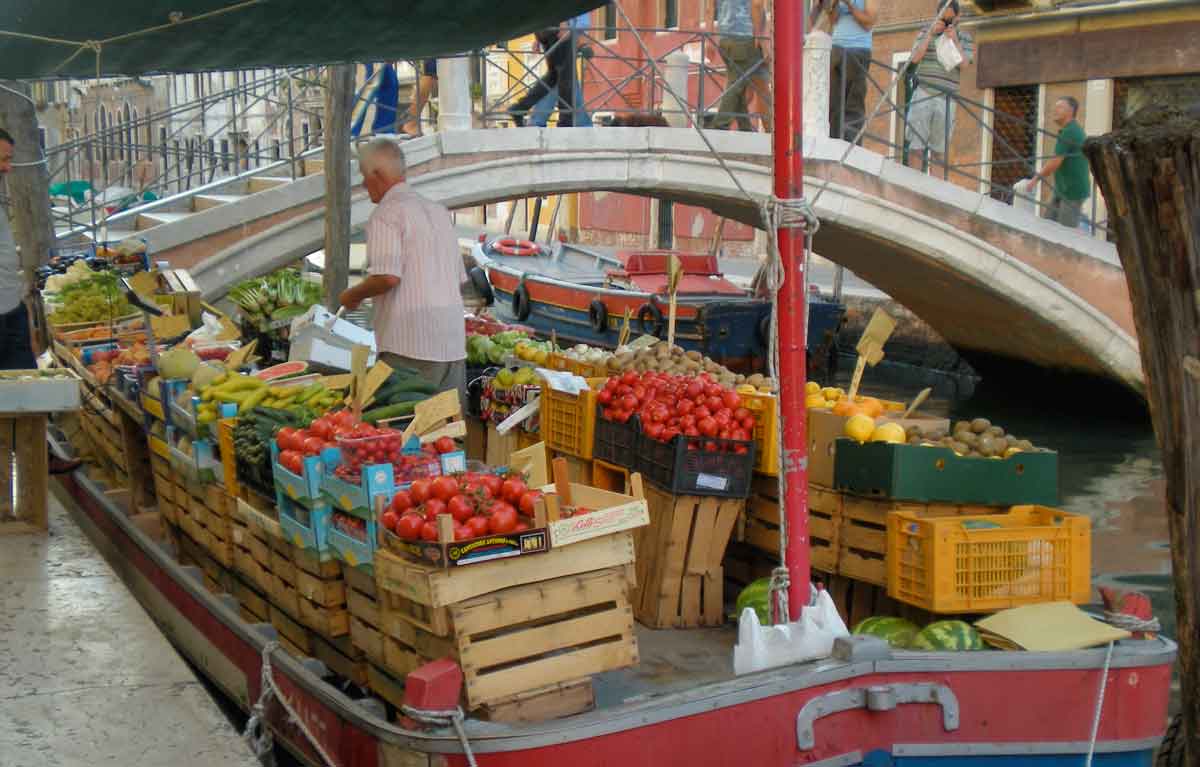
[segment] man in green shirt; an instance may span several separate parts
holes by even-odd
[[[1090,190],[1088,164],[1082,153],[1082,146],[1087,136],[1077,121],[1078,100],[1066,95],[1055,102],[1052,113],[1053,121],[1060,129],[1054,151],[1054,157],[1046,163],[1029,184],[1029,192],[1042,179],[1049,178],[1053,173],[1053,197],[1043,216],[1071,228],[1078,228],[1083,202],[1088,198]]]

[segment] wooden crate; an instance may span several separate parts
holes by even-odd
[[[472,709],[500,703],[545,686],[572,682],[585,676],[637,663],[632,611],[628,598],[633,550],[632,534],[624,531],[534,556],[442,569],[404,559],[385,551],[377,551],[375,564],[385,665],[387,672],[399,677],[427,660],[448,656],[457,659],[464,670],[467,705]],[[416,620],[410,602],[429,608],[428,618],[444,608],[447,619],[446,636],[435,620]]]
[[[630,471],[626,468],[600,460],[593,460],[590,485],[599,489],[625,494],[629,494],[630,488]]]
[[[777,555],[742,542],[731,542],[727,548],[722,568],[726,583],[738,592],[752,582],[761,578],[770,577],[772,571],[779,563]]]
[[[266,596],[255,588],[255,584],[247,583],[243,578],[238,578],[234,585],[234,594],[243,612],[243,618],[247,612],[253,619],[249,622],[264,623],[270,623],[269,601]]]
[[[331,640],[318,635],[312,635],[313,656],[320,660],[332,671],[341,677],[349,680],[362,687],[366,687],[368,682],[367,673],[367,664],[365,656],[351,644],[349,636],[336,640]]]
[[[282,644],[299,657],[313,655],[313,637],[310,631],[289,615],[273,601],[269,606],[270,616],[270,621],[278,633]]]
[[[350,637],[353,645],[366,655],[369,662],[379,666],[385,666],[383,643],[383,635],[380,628],[382,622],[381,613],[374,576],[347,564],[343,563],[342,567],[343,579],[346,585],[346,597],[347,609],[350,614]]]
[[[810,559],[812,567],[825,571],[836,571],[839,548],[838,542],[840,523],[838,508],[840,504],[830,498],[841,498],[837,493],[809,486],[809,521]],[[742,538],[744,542],[778,558],[782,525],[779,502],[773,498],[755,493],[749,499]]]
[[[404,682],[379,665],[368,662],[366,671],[367,685],[373,693],[396,709],[400,709],[405,703]]]
[[[477,713],[482,718],[490,721],[511,723],[536,722],[578,714],[592,709],[595,705],[595,695],[591,677],[585,677],[530,690],[486,705]]]
[[[307,556],[310,552],[282,541],[273,540],[271,554],[271,600],[300,623],[326,639],[334,639],[348,635],[350,630],[350,617],[346,605],[345,585],[337,562],[323,561]],[[316,570],[317,574],[311,573],[307,567]]]
[[[745,508],[745,500],[694,496],[677,496],[648,485],[645,491],[650,513],[650,525],[635,530],[637,589],[634,598],[635,613],[640,623],[655,628],[685,628],[720,625],[724,622],[722,561],[732,533]]]

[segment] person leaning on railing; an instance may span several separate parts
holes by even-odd
[[[726,88],[718,105],[718,113],[708,120],[708,128],[729,129],[735,118],[740,131],[752,131],[753,127],[748,113],[749,105],[747,86],[752,85],[759,102],[768,104],[769,51],[765,54],[758,41],[766,39],[766,18],[764,0],[721,0],[718,8],[719,48],[726,67]]]
[[[878,17],[878,0],[817,0],[814,6],[815,28],[831,32],[833,44],[830,71],[830,136],[854,142],[864,121],[867,90],[867,77],[873,45],[873,29]]]
[[[933,155],[932,161],[946,162],[948,137],[953,133],[955,114],[955,101],[958,95],[961,71],[973,61],[974,45],[970,34],[958,28],[959,6],[957,0],[950,0],[939,18],[924,32],[910,60],[916,68],[917,85],[910,102],[906,127],[906,139],[910,148],[910,165],[920,167],[921,158],[927,148]]]
[[[1078,228],[1081,219],[1082,207],[1090,192],[1088,163],[1081,150],[1087,135],[1077,121],[1078,102],[1074,97],[1066,96],[1055,101],[1052,113],[1052,119],[1059,130],[1052,159],[1048,161],[1034,177],[1018,191],[1028,194],[1035,194],[1037,182],[1053,176],[1053,199],[1042,216],[1067,227]]]

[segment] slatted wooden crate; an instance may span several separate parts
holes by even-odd
[[[585,697],[577,692],[563,697],[563,687],[600,672],[636,664],[638,655],[629,595],[634,557],[632,534],[625,532],[593,539],[538,555],[443,569],[405,559],[384,551],[377,552],[375,566],[385,658],[389,674],[399,676],[428,659],[445,656],[456,658],[464,670],[466,703],[470,709],[513,703],[515,697],[532,692],[581,705]],[[429,609],[422,620],[415,617],[412,603]],[[555,715],[574,713],[557,706]]]
[[[238,577],[234,584],[234,596],[238,601],[242,617],[252,623],[270,623],[269,602],[265,594],[256,589],[254,585],[246,582],[243,578]]]
[[[828,572],[836,572],[839,553],[839,535],[841,515],[842,495],[829,489],[810,484],[808,488],[810,555],[812,568]],[[778,559],[782,525],[776,477],[756,477],[753,492],[747,504],[747,510],[742,541]]]
[[[234,570],[261,594],[268,595],[271,590],[271,572],[272,554],[270,541],[274,538],[282,540],[282,531],[276,521],[269,518],[243,502],[238,502],[231,518],[231,537],[233,545],[234,563]]]
[[[384,667],[383,635],[380,630],[381,617],[374,575],[342,562],[342,576],[346,586],[346,597],[347,609],[350,615],[350,637],[353,644],[366,657],[368,662],[378,667]]]
[[[322,558],[313,552],[280,539],[271,541],[272,598],[299,622],[328,640],[348,636],[350,629],[350,616],[346,606],[346,592],[339,562],[330,558]]]
[[[686,628],[721,625],[724,621],[724,580],[722,565],[727,545],[746,504],[745,500],[695,496],[677,496],[649,485],[645,491],[650,513],[650,525],[634,530],[637,554],[637,590],[634,597],[634,610],[639,622],[654,628]]]

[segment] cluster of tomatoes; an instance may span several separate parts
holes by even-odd
[[[738,393],[717,383],[706,373],[691,377],[655,372],[639,373],[628,371],[617,377],[609,378],[597,395],[605,420],[624,423],[637,414],[643,434],[656,441],[669,442],[679,435],[697,440],[689,442],[689,447],[713,452],[724,449],[739,453],[747,453],[747,445],[721,445],[715,441],[702,442],[701,437],[746,442],[753,438],[755,416],[742,405]]]
[[[280,452],[278,463],[293,474],[304,475],[304,457],[318,455],[325,447],[338,447],[337,438],[351,436],[366,429],[374,431],[374,427],[359,422],[349,410],[334,412],[314,420],[307,429],[298,429],[284,426],[277,431],[275,439]]]
[[[435,541],[439,539],[437,517],[445,513],[454,520],[454,541],[463,541],[487,535],[500,535],[520,532],[532,528],[535,505],[542,493],[528,488],[524,481],[516,477],[506,479],[493,474],[467,472],[461,475],[415,480],[408,489],[397,492],[380,520],[386,528],[402,539]]]
[[[353,538],[362,542],[366,542],[367,538],[367,529],[365,521],[356,517],[340,512],[335,512],[333,516],[333,523],[336,528],[343,533]]]

